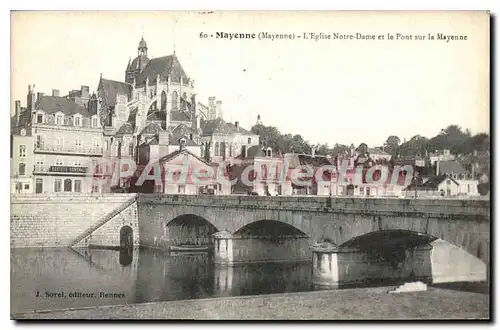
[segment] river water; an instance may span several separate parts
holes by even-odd
[[[312,285],[312,263],[248,265],[235,267],[222,267],[214,265],[213,257],[205,252],[196,254],[167,252],[144,249],[136,249],[129,253],[112,250],[33,249],[12,249],[11,254],[11,314],[42,310],[154,302],[176,300],[291,292],[320,290]]]

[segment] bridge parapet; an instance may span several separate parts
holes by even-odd
[[[233,208],[250,210],[255,209],[265,210],[310,212],[376,215],[391,215],[395,216],[406,215],[429,217],[469,219],[480,221],[490,221],[490,200],[436,199],[412,199],[341,197],[307,197],[303,196],[295,197],[234,196],[195,195],[138,194],[138,203],[188,206],[210,208]]]

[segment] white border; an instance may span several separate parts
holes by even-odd
[[[187,0],[175,2],[158,0],[152,1],[123,0],[105,3],[101,0],[88,0],[80,2],[60,2],[56,0],[37,1],[33,0],[20,0],[13,2],[5,1],[1,3],[1,39],[6,45],[10,37],[10,10],[155,10],[184,10],[197,9],[226,10],[489,10],[494,14],[500,13],[499,6],[500,1],[492,0],[483,0],[469,1],[465,0],[445,1],[439,0],[399,1],[395,0],[377,1],[373,0],[355,1],[331,1],[325,2],[318,0],[299,1],[295,0],[283,1],[260,0],[244,1],[210,1],[210,2]],[[1,209],[5,228],[0,232],[2,236],[1,242],[4,246],[2,254],[3,259],[2,286],[2,293],[1,306],[3,311],[2,324],[10,328],[16,325],[10,318],[10,266],[10,250],[9,235],[10,231],[9,196],[10,179],[7,175],[8,169],[2,179],[4,190],[2,190]],[[10,153],[7,134],[10,130],[6,114],[10,112],[10,80],[6,79],[10,76],[10,49],[7,44],[3,49],[2,73],[0,82],[4,95],[3,100],[5,116],[1,123],[6,126],[0,131],[5,132],[4,143],[0,144],[2,149],[0,154],[8,158]],[[116,324],[107,323],[96,325],[98,327],[107,328],[111,326],[122,327],[126,325],[122,323]],[[326,324],[338,328],[348,327],[348,324]],[[254,324],[248,325],[262,327],[269,327],[272,325]],[[496,232],[491,235],[499,237],[498,233],[500,226],[496,225]],[[407,324],[406,326],[419,327],[423,324]],[[497,84],[493,93],[500,95]],[[495,34],[495,42],[498,46],[498,33]],[[169,327],[177,327],[177,324],[165,324]],[[371,323],[356,326],[365,326],[374,327]],[[133,326],[139,328],[145,324],[134,324]],[[233,327],[244,325],[230,324],[226,325]],[[312,324],[294,324],[309,327]],[[6,159],[4,164],[10,164],[10,159]],[[281,326],[293,326],[293,324],[282,324]],[[385,328],[388,324],[378,324]],[[457,324],[449,324],[448,327],[453,327]],[[498,16],[495,23],[498,28]],[[207,324],[195,324],[205,327]],[[496,259],[496,252],[491,255]],[[44,327],[52,327],[49,323]],[[64,324],[65,328],[72,324]],[[193,326],[191,323],[183,326]],[[498,115],[494,123],[497,124]],[[91,36],[88,41],[92,43]],[[218,323],[212,326],[220,326]],[[393,324],[397,327],[402,325]],[[492,150],[493,155],[497,154]]]

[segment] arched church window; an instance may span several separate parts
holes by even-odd
[[[215,146],[214,156],[219,156],[219,142],[217,142],[216,141]]]
[[[173,91],[172,94],[172,109],[177,109],[178,99],[178,95],[177,91]]]
[[[165,91],[164,90],[161,94],[161,110],[165,111],[166,110],[167,100],[167,96]]]
[[[225,142],[221,142],[220,145],[220,156],[225,156],[226,152],[226,146]]]

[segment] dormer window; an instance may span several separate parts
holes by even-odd
[[[74,119],[74,126],[81,126],[82,124],[82,122],[80,116],[75,116]]]
[[[60,126],[64,124],[64,115],[56,115],[56,125],[59,125]]]
[[[36,123],[43,123],[43,114],[39,114],[41,113],[37,114],[36,119]]]

